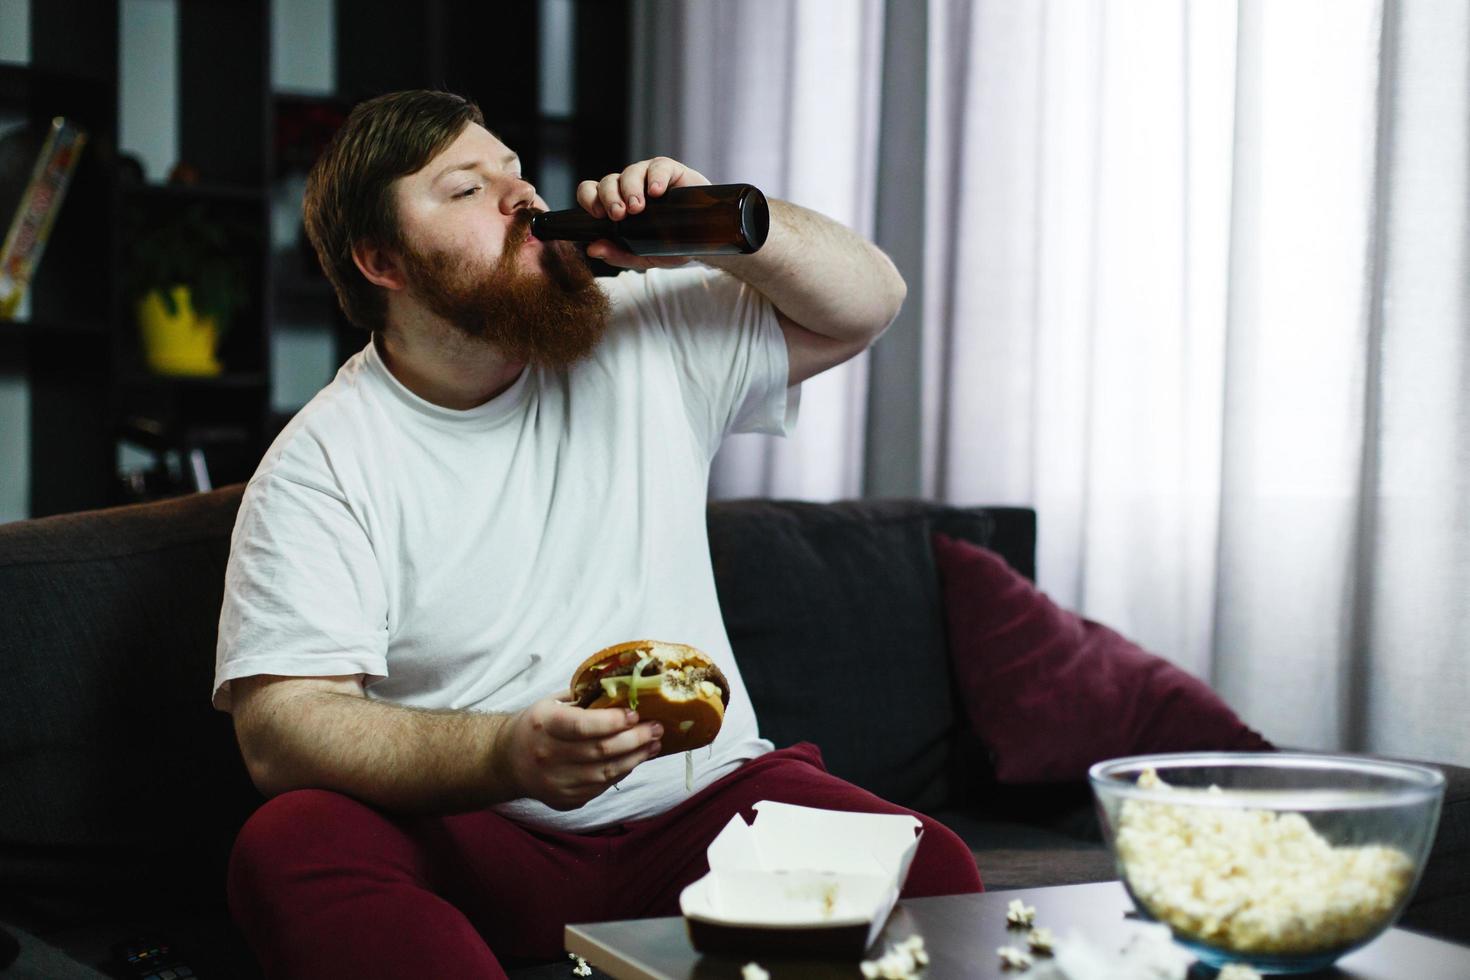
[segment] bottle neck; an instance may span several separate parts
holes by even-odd
[[[530,231],[533,236],[543,241],[560,240],[588,243],[602,239],[615,239],[619,236],[615,223],[605,218],[596,218],[579,207],[567,210],[540,212],[533,218]]]

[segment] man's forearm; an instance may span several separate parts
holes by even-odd
[[[253,709],[268,714],[252,721],[249,737],[242,734],[241,745],[253,778],[264,793],[271,796],[296,788],[319,788],[337,791],[390,811],[443,814],[480,808],[521,795],[502,761],[499,743],[510,716],[456,711],[426,711],[337,693],[308,691],[283,695]]]
[[[875,338],[895,318],[906,292],[905,283],[889,258],[877,247],[838,222],[788,202],[771,199],[771,229],[765,246],[752,255],[706,257],[705,262],[740,278],[768,298],[786,316],[809,331],[838,340],[857,342]]]

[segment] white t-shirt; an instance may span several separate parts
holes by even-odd
[[[362,675],[368,697],[414,706],[508,713],[566,691],[574,669],[589,655],[615,642],[655,639],[694,644],[716,660],[733,688],[725,721],[714,746],[695,752],[696,790],[766,751],[722,622],[708,548],[705,511],[709,464],[725,433],[748,431],[785,434],[795,425],[800,388],[787,389],[788,363],[784,338],[769,300],[735,278],[703,265],[600,279],[613,304],[608,332],[591,357],[569,369],[527,368],[505,393],[472,410],[446,410],[417,397],[392,376],[370,343],[282,431],[248,484],[234,529],[218,635],[214,705],[229,711],[231,679],[260,674],[299,676]],[[497,807],[518,821],[561,830],[585,830],[658,814],[686,797],[683,756],[674,755],[640,765],[619,787],[568,813],[525,799]]]

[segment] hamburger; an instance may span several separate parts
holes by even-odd
[[[658,721],[663,727],[659,757],[703,747],[713,742],[721,726],[730,691],[729,683],[715,663],[703,652],[689,645],[641,639],[608,647],[586,659],[574,673],[571,683],[571,699],[582,708],[624,707],[637,711],[641,721]]]

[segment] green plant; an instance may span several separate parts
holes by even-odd
[[[194,204],[165,221],[146,225],[141,216],[135,216],[134,225],[136,232],[126,246],[131,258],[131,299],[137,301],[156,288],[169,315],[178,315],[171,287],[178,285],[189,287],[193,310],[202,318],[214,316],[220,336],[228,330],[234,315],[248,299],[243,257],[246,252],[245,233],[240,226],[217,216],[211,216],[202,205]]]

